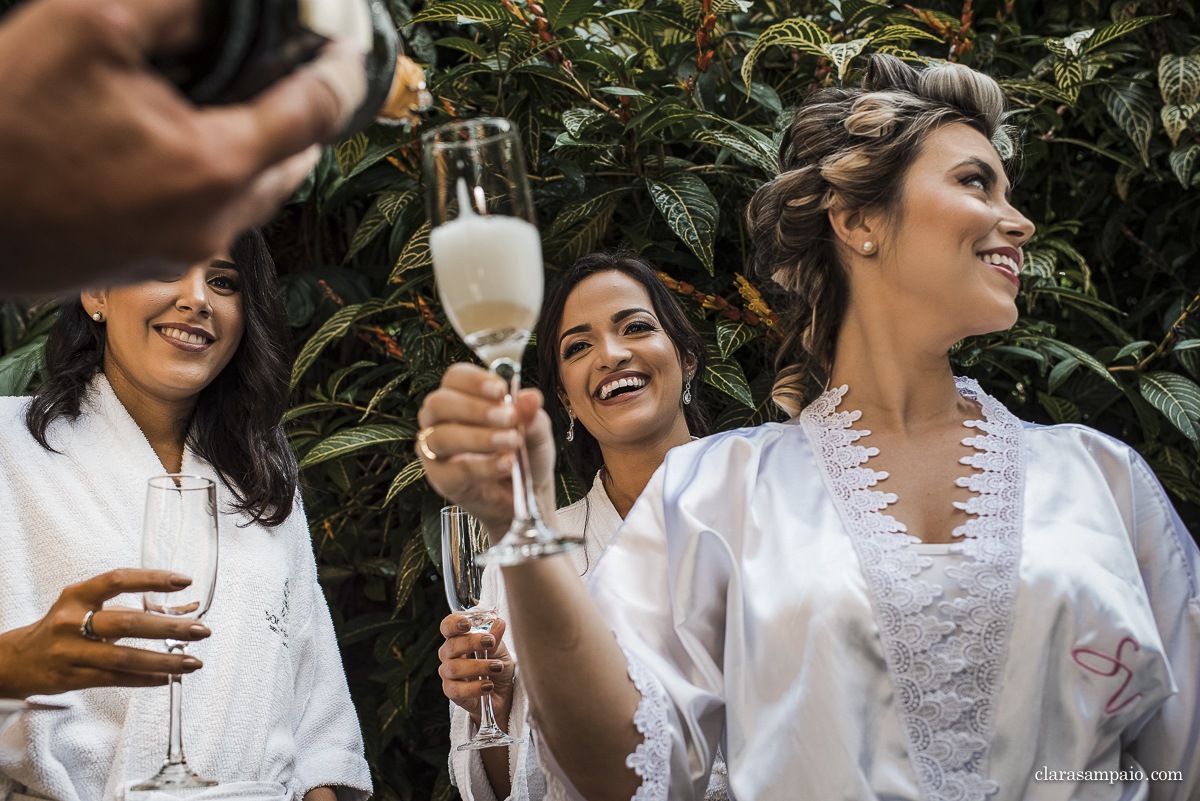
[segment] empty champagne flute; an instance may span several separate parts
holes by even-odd
[[[544,283],[541,247],[517,129],[509,119],[479,118],[451,123],[431,130],[422,136],[425,180],[431,229],[430,248],[439,294],[447,315],[456,332],[490,369],[508,383],[507,402],[511,403],[520,387],[521,361],[542,301]],[[514,521],[502,541],[480,556],[481,564],[514,564],[580,547],[583,538],[563,535],[547,527],[538,513],[530,476],[523,431],[512,471]]]
[[[218,509],[215,483],[207,478],[180,474],[170,474],[149,479],[143,526],[141,564],[143,568],[176,572],[192,578],[192,584],[176,593],[146,592],[143,596],[144,610],[158,614],[199,619],[208,611],[215,587],[218,558]],[[170,723],[168,752],[162,768],[154,776],[130,789],[138,791],[218,785],[217,781],[201,777],[190,768],[183,753],[181,711],[182,705],[181,676],[173,675],[170,679]],[[169,651],[183,653],[186,642],[167,640]]]
[[[474,518],[456,506],[448,506],[441,509],[443,574],[448,601],[452,611],[465,616],[470,621],[472,634],[489,633],[497,618],[496,609],[479,605],[483,570],[476,557],[488,547],[488,536],[482,525]],[[460,751],[515,744],[523,740],[511,737],[496,725],[490,694],[485,694],[481,699],[480,729],[472,739],[458,747]],[[476,653],[477,658],[487,659],[487,651],[483,651],[481,657]]]

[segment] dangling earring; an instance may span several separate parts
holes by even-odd
[[[690,404],[692,400],[692,396],[690,386],[691,378],[688,378],[684,385],[683,400],[684,405]]]
[[[102,312],[98,311],[91,315],[92,319],[98,323],[103,321],[103,316]]]
[[[568,409],[568,414],[570,423],[566,438],[566,442],[573,442],[575,435],[575,416],[572,410]]]

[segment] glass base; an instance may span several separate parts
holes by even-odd
[[[561,553],[565,553],[583,547],[585,540],[581,537],[564,535],[546,526],[540,518],[533,518],[522,521],[514,519],[513,524],[500,542],[476,556],[476,563],[483,565],[497,565],[502,566],[518,564]]]
[[[218,785],[218,781],[204,778],[192,771],[185,761],[177,763],[165,763],[158,773],[149,779],[130,788],[131,791],[149,791],[165,789],[177,789],[193,787],[209,787]]]
[[[510,736],[498,727],[494,726],[480,729],[473,739],[457,747],[457,751],[477,750],[486,748],[519,744],[524,742],[524,738],[515,738]]]

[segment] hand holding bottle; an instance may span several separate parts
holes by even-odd
[[[240,231],[269,217],[307,175],[320,154],[316,144],[330,139],[361,100],[363,86],[361,53],[337,44],[326,49],[315,68],[297,71],[245,104],[197,108],[148,63],[149,55],[186,47],[197,34],[198,0],[40,0],[20,6],[0,21],[0,213],[0,240],[5,252],[0,288],[5,293],[52,291],[96,282],[142,277],[194,262],[225,247]]]

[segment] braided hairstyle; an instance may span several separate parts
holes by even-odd
[[[849,283],[845,267],[840,263],[829,213],[833,209],[897,211],[907,169],[917,158],[926,135],[945,124],[964,123],[990,138],[1001,155],[1013,152],[1012,133],[1001,124],[1006,100],[996,81],[963,65],[945,63],[917,70],[889,55],[874,55],[859,89],[822,89],[811,94],[798,109],[780,144],[780,175],[758,189],[747,207],[747,221],[755,243],[757,272],[780,286],[786,295],[778,309],[782,339],[776,358],[777,377],[772,394],[776,403],[790,414],[796,414],[804,404],[811,379],[823,384],[830,374],[839,332],[849,299]]]

